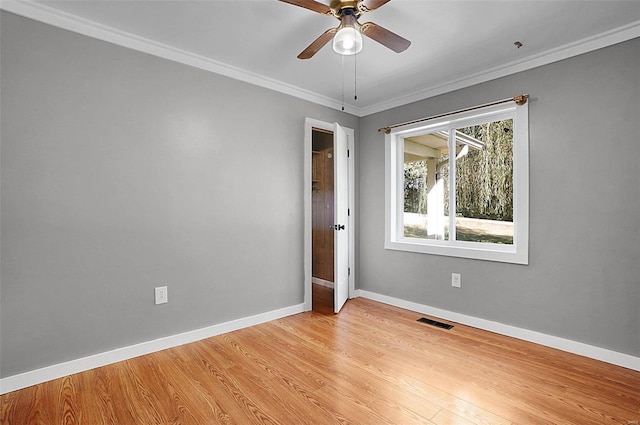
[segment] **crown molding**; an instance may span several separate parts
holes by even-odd
[[[199,55],[164,44],[73,15],[30,0],[0,0],[0,9],[70,31],[135,50],[218,74],[289,95],[337,110],[342,110],[343,104],[341,100],[330,98],[308,90],[273,79]],[[555,62],[629,40],[640,36],[640,20],[628,25],[552,49],[484,71],[441,83],[416,92],[407,93],[366,107],[359,107],[345,102],[345,112],[362,117],[502,77]]]
[[[576,56],[636,38],[640,37],[640,20],[628,25],[549,50],[484,71],[453,80],[446,81],[436,86],[429,87],[423,90],[400,96],[366,107],[359,109],[359,116],[365,116],[397,107],[467,87],[531,69]]]
[[[0,9],[20,16],[38,21],[66,30],[121,46],[228,77],[289,95],[321,105],[340,110],[343,106],[340,101],[273,79],[199,55],[123,31],[55,9],[46,5],[28,0],[0,0]],[[345,111],[352,113],[350,105],[345,105]]]

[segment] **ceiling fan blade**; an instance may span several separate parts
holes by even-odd
[[[364,12],[369,12],[374,10],[382,6],[391,0],[364,0],[360,3],[359,8]]]
[[[297,56],[300,59],[308,59],[315,55],[316,53],[330,41],[331,41],[334,35],[337,31],[337,28],[332,28],[326,31],[315,40],[304,50]]]
[[[361,33],[374,40],[397,53],[403,52],[405,50],[410,46],[411,42],[408,40],[372,22],[367,22],[361,26]]]
[[[310,10],[323,14],[332,14],[331,9],[326,5],[313,0],[279,0],[282,2],[288,3],[294,5]]]

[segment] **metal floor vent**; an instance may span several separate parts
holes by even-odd
[[[429,325],[441,328],[448,330],[454,327],[453,325],[448,324],[436,321],[429,319],[423,317],[417,320],[418,322],[425,323]]]

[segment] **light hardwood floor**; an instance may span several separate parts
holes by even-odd
[[[595,424],[633,424],[640,420],[640,373],[619,367],[457,324],[450,331],[415,322],[422,315],[365,299],[350,300],[338,316],[331,312],[331,289],[314,287],[315,311],[297,315],[67,377],[4,395],[0,399],[0,423],[4,425],[53,424],[363,424]]]

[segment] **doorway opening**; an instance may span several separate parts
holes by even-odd
[[[354,239],[354,172],[353,163],[354,129],[344,128],[337,123],[333,124],[306,118],[305,123],[304,167],[304,303],[306,312],[313,309],[314,286],[328,290],[333,290],[333,312],[338,313],[348,298],[352,298],[354,293],[355,271],[353,265],[355,260]],[[333,179],[333,189],[331,189],[331,179]]]
[[[333,313],[334,307],[334,235],[334,156],[333,131],[316,128],[312,128],[312,179],[311,183],[312,207],[312,282],[313,286],[312,295],[313,299],[312,308],[315,312]]]

